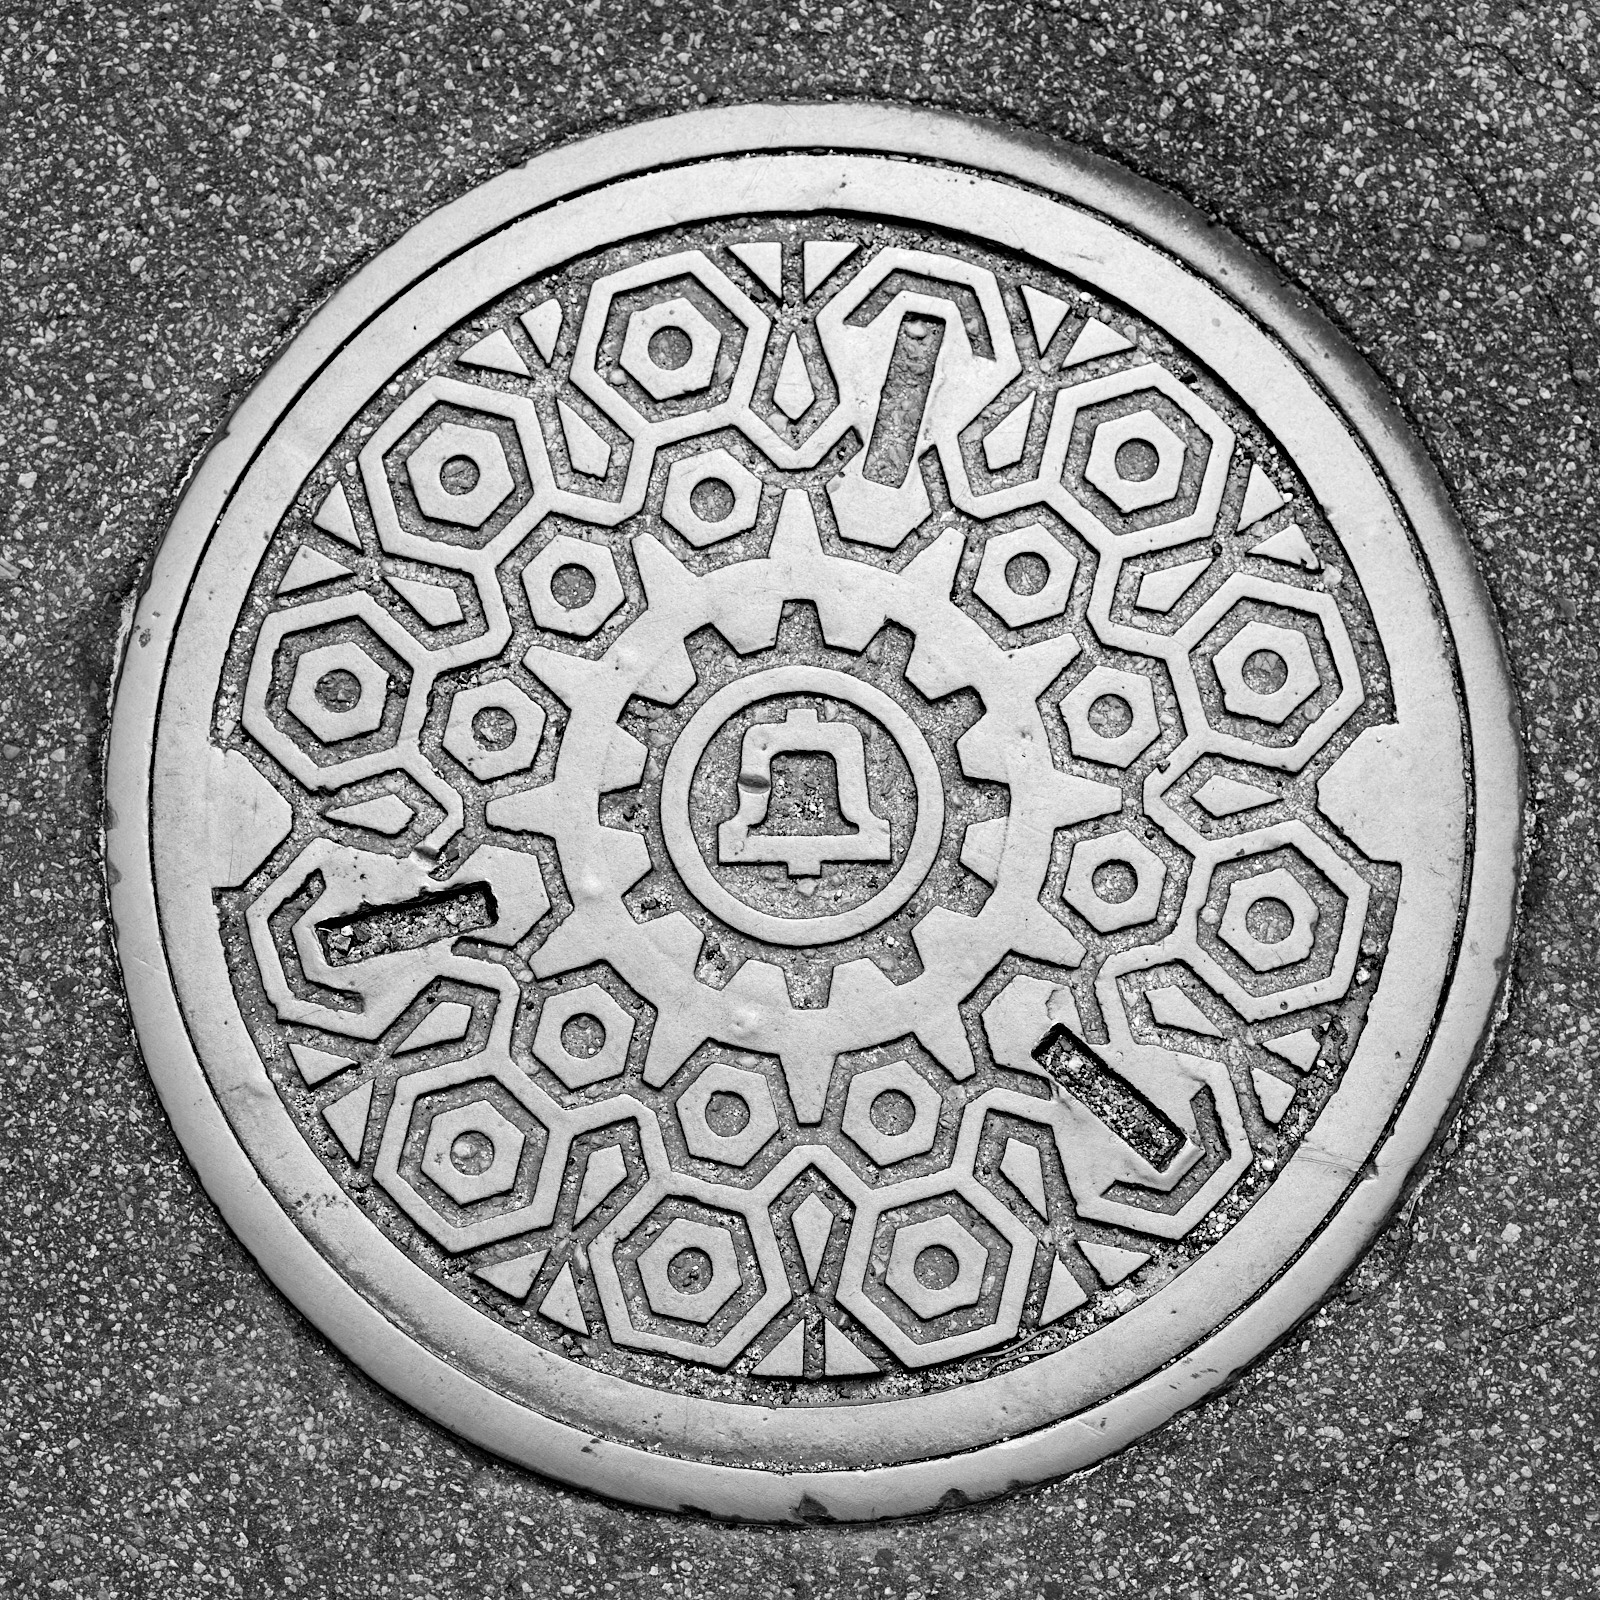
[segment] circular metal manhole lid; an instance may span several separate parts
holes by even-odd
[[[1176,203],[1100,162],[948,118],[831,106],[711,113],[622,132],[540,158],[430,218],[319,311],[247,401],[187,492],[136,616],[115,708],[108,844],[119,945],[145,1054],[188,1153],[232,1225],[304,1312],[390,1389],[492,1451],[610,1495],[749,1517],[879,1517],[996,1492],[1098,1459],[1208,1391],[1290,1328],[1360,1255],[1446,1114],[1490,1020],[1512,926],[1521,786],[1509,691],[1488,609],[1437,483],[1362,369],[1269,275]]]

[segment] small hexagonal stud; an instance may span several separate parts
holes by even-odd
[[[760,503],[761,483],[758,477],[727,451],[719,448],[675,461],[669,471],[662,509],[663,519],[695,547],[705,547],[745,531],[755,524]]]
[[[1091,670],[1063,699],[1060,709],[1074,754],[1080,758],[1124,768],[1133,763],[1161,734],[1151,682],[1142,675],[1102,665]]]
[[[1041,524],[1032,524],[994,536],[985,546],[973,593],[1012,627],[1019,627],[1060,615],[1067,607],[1078,564],[1076,558]]]
[[[976,1304],[981,1295],[989,1251],[949,1214],[901,1226],[894,1235],[885,1276],[886,1286],[918,1316],[929,1319]]]
[[[656,1239],[640,1253],[637,1265],[648,1301],[655,1314],[701,1325],[710,1321],[739,1287],[741,1279],[732,1237],[726,1229],[681,1217],[673,1219]]]
[[[479,527],[498,509],[515,487],[502,442],[492,430],[442,421],[406,459],[406,470],[420,509],[431,519],[469,527]],[[447,469],[460,470],[464,481],[459,489],[447,483]],[[455,463],[467,463],[465,468],[455,469]]]
[[[604,989],[593,983],[547,997],[541,1010],[533,1044],[534,1055],[555,1074],[568,1089],[576,1089],[620,1075],[624,1071],[634,1026],[633,1019]]]
[[[736,1167],[746,1166],[778,1131],[779,1122],[770,1087],[762,1074],[714,1060],[678,1098],[677,1111],[688,1150],[694,1156]]]
[[[590,637],[602,627],[624,601],[625,595],[612,553],[605,547],[561,533],[550,540],[524,571],[524,585],[535,622],[542,628],[580,638]],[[591,586],[586,597],[571,605],[556,595],[557,579],[574,567],[587,575]]]
[[[514,1184],[526,1136],[486,1099],[438,1113],[431,1122],[420,1164],[423,1172],[459,1205],[467,1205],[509,1191]]]
[[[849,1086],[842,1122],[843,1130],[877,1165],[886,1166],[927,1152],[937,1140],[942,1097],[907,1061],[895,1061],[857,1073]]]
[[[620,355],[620,366],[659,402],[701,390],[711,384],[721,340],[720,331],[686,298],[678,296],[631,314]],[[688,352],[677,359],[685,340]]]
[[[1083,475],[1126,515],[1172,499],[1180,485],[1186,445],[1153,410],[1145,409],[1101,423],[1096,429]],[[1131,446],[1141,458],[1148,451],[1155,453],[1155,466],[1148,473],[1137,475],[1128,455]]]
[[[297,660],[287,702],[287,710],[324,743],[333,743],[376,731],[382,722],[389,683],[389,673],[356,644],[348,641],[307,650]]]
[[[444,749],[481,781],[488,781],[527,769],[533,762],[545,723],[545,710],[514,683],[500,680],[460,690],[454,696],[442,741]]]
[[[1255,970],[1265,973],[1305,961],[1314,947],[1316,925],[1320,914],[1318,906],[1294,874],[1282,867],[1231,883],[1218,930],[1220,937]],[[1263,925],[1286,918],[1288,926],[1283,932],[1273,928],[1276,937],[1262,938]]]
[[[1300,630],[1253,620],[1240,629],[1214,656],[1213,664],[1228,712],[1279,725],[1319,687],[1320,677],[1307,639]],[[1257,687],[1251,680],[1276,683],[1276,688]]]
[[[1158,913],[1167,871],[1166,863],[1130,831],[1124,829],[1074,843],[1063,890],[1063,898],[1099,932],[1108,933],[1149,921]]]

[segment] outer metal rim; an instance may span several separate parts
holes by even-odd
[[[966,1500],[996,1494],[1100,1459],[1216,1389],[1309,1313],[1354,1264],[1400,1199],[1408,1178],[1442,1125],[1492,1025],[1508,963],[1520,870],[1524,780],[1514,697],[1489,602],[1438,476],[1371,373],[1338,332],[1253,255],[1176,199],[1107,162],[1068,147],[955,117],[882,106],[741,107],[647,123],[545,154],[431,215],[354,278],[318,311],[239,409],[195,475],[140,596],[118,682],[108,761],[107,856],[114,929],[141,1044],[165,1107],[205,1186],[236,1233],[300,1309],[378,1382],[479,1445],[573,1484],[644,1504],[758,1519],[869,1518],[923,1511],[955,1494]],[[149,824],[152,734],[177,618],[195,560],[257,442],[307,381],[372,315],[428,269],[520,216],[582,189],[676,163],[738,152],[823,149],[921,157],[968,167],[1056,194],[1142,236],[1235,301],[1317,379],[1403,504],[1446,613],[1465,697],[1475,788],[1469,895],[1457,967],[1419,1076],[1365,1180],[1296,1261],[1246,1309],[1175,1363],[1090,1410],[1035,1432],[959,1456],[853,1472],[792,1473],[676,1460],[600,1440],[520,1406],[449,1366],[381,1316],[325,1262],[260,1182],[210,1091],[173,997],[154,900]]]

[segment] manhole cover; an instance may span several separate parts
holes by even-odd
[[[186,494],[134,623],[115,715],[109,844],[119,943],[145,1053],[185,1146],[232,1225],[303,1311],[384,1384],[469,1438],[518,1461],[628,1499],[753,1517],[889,1515],[999,1491],[1096,1460],[1206,1392],[1289,1329],[1359,1256],[1439,1126],[1488,1023],[1510,931],[1521,779],[1496,636],[1439,487],[1360,368],[1244,254],[1149,188],[1106,167],[949,119],[829,107],[705,115],[618,134],[542,158],[434,216],[321,310],[249,398]]]

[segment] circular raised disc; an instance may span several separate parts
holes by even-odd
[[[193,480],[140,603],[112,726],[108,844],[119,947],[145,1054],[185,1147],[228,1219],[304,1312],[385,1385],[487,1448],[604,1493],[752,1518],[907,1514],[1072,1470],[1141,1435],[1281,1338],[1356,1261],[1436,1133],[1493,1013],[1515,902],[1522,775],[1498,641],[1443,492],[1362,366],[1255,262],[1173,201],[1101,162],[955,120],[858,106],[704,113],[540,158],[443,212],[328,303],[262,382]],[[737,928],[699,842],[668,844],[666,790],[709,749],[694,721],[719,695],[788,670],[822,675],[783,707],[820,713],[768,740],[769,809],[745,834],[787,841],[753,866],[762,921]],[[331,539],[352,505],[383,551],[474,584],[484,631],[436,648],[364,593],[275,595],[296,549]],[[463,669],[537,679],[545,729],[492,784],[443,744]],[[578,340],[552,369],[563,409],[454,361],[463,324],[521,342],[552,301]],[[662,513],[672,463],[709,446],[760,480],[703,545]],[[320,820],[403,787],[419,824],[356,850]],[[983,547],[1046,522],[1063,555],[1036,580]],[[1128,343],[1079,370],[1038,361],[1093,320]],[[783,946],[773,926],[846,918],[865,924],[838,945]],[[1101,1290],[1090,1249],[1110,1230],[1145,1264]],[[494,1269],[540,1250],[550,1262],[521,1304]],[[831,1325],[825,1362],[786,1354],[795,1319]],[[773,431],[777,383],[812,392],[802,428]],[[1217,819],[1216,778],[1275,798]],[[719,821],[738,814],[738,766],[712,766]],[[351,1063],[310,1084],[291,1045]],[[779,326],[747,263],[763,262],[786,300]],[[373,404],[387,406],[384,455],[355,430]],[[1150,1114],[1102,1122],[1102,1086]],[[1280,1087],[1255,1107],[1228,1062]],[[551,467],[584,457],[592,496]],[[419,463],[400,495],[387,456]],[[1180,350],[1183,380],[1149,352]]]

